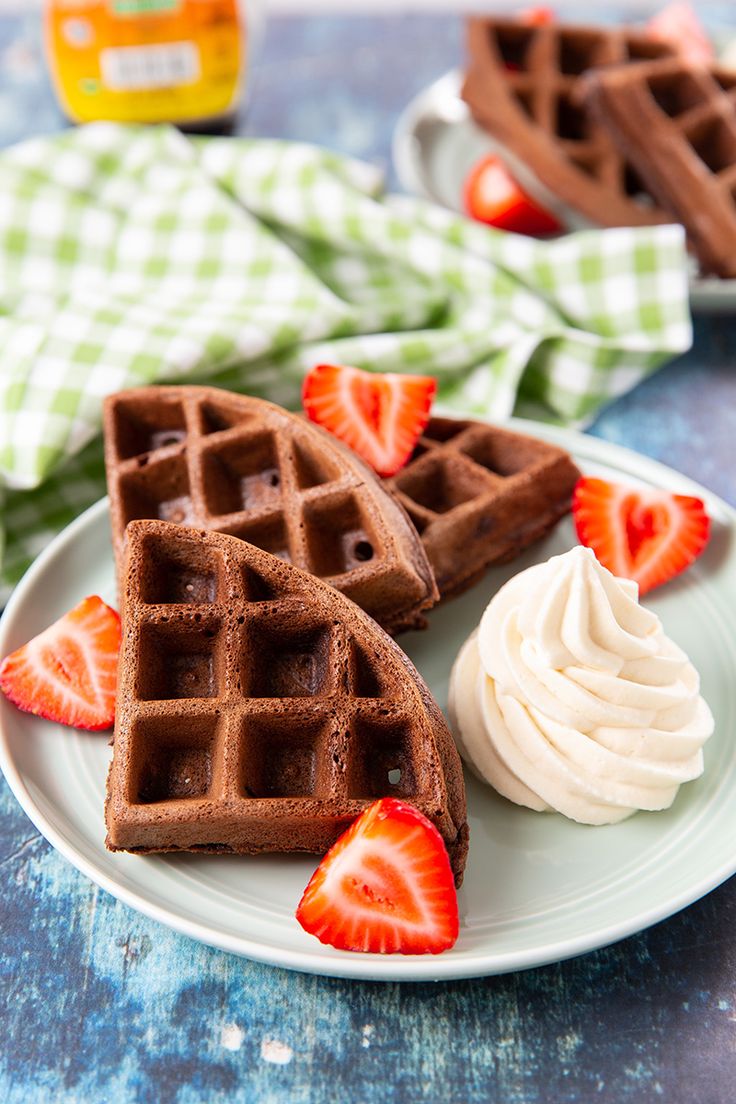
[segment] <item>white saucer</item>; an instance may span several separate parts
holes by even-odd
[[[473,164],[487,153],[501,153],[521,185],[549,209],[558,214],[571,229],[582,229],[592,225],[550,193],[522,162],[475,124],[460,94],[463,73],[455,68],[420,92],[404,109],[395,127],[393,141],[393,159],[399,181],[405,190],[462,213],[461,195],[463,182]],[[702,277],[693,272],[690,281],[690,303],[693,311],[728,313],[736,313],[736,279],[723,280],[712,277]]]

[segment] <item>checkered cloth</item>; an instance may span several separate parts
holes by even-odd
[[[6,542],[0,577],[0,600],[54,533],[105,492],[99,437],[101,399],[117,389],[156,382],[206,381],[297,407],[302,375],[322,359],[376,369],[436,375],[443,405],[498,417],[531,409],[558,420],[579,423],[691,342],[682,229],[675,226],[579,233],[548,244],[497,232],[416,199],[380,196],[381,175],[371,167],[307,145],[266,140],[188,139],[169,127],[141,129],[97,124],[16,146],[0,155],[0,481]]]

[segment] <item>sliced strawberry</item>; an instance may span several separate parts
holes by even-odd
[[[600,563],[617,576],[636,580],[642,595],[684,571],[704,549],[710,534],[710,520],[700,499],[659,490],[634,488],[595,478],[580,478],[573,495],[573,515],[579,541],[592,549]]]
[[[448,855],[439,832],[423,814],[407,803],[393,798],[382,798],[366,809],[326,854],[306,888],[295,915],[302,927],[322,942],[343,950],[380,953],[435,954],[450,948],[457,939],[459,925],[457,899]]]
[[[87,598],[44,631],[4,659],[0,667],[0,690],[20,709],[62,724],[90,730],[108,729],[113,725],[118,661],[121,636],[119,615],[96,596]]]
[[[675,0],[650,19],[645,28],[650,36],[671,46],[687,61],[697,64],[710,64],[716,59],[714,47],[692,4],[681,0]]]
[[[550,213],[524,192],[511,175],[502,161],[496,155],[487,155],[475,164],[465,179],[463,193],[464,208],[470,217],[499,229],[532,236],[542,236],[560,232],[563,227],[556,217]]]
[[[407,462],[421,433],[428,422],[432,400],[436,391],[436,382],[433,378],[407,375],[370,373],[351,367],[322,364],[312,369],[303,382],[303,406],[308,417],[332,433],[355,451],[383,477],[393,475]]]
[[[519,21],[530,26],[542,26],[552,24],[556,21],[556,14],[553,8],[545,6],[535,6],[523,10],[519,14]]]

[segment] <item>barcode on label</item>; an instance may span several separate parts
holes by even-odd
[[[195,44],[188,41],[174,43],[131,47],[109,48],[101,51],[100,60],[103,83],[110,89],[117,91],[168,87],[194,83],[200,76],[199,52]]]

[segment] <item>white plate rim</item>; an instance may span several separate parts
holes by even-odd
[[[701,898],[736,872],[736,856],[706,872],[657,906],[633,914],[623,920],[570,939],[559,939],[540,947],[494,955],[479,951],[460,960],[445,956],[384,956],[346,953],[339,957],[326,953],[318,941],[308,953],[268,945],[242,936],[236,937],[149,901],[143,894],[129,888],[92,863],[62,836],[35,802],[12,758],[6,733],[0,721],[0,767],[13,794],[32,823],[63,857],[93,882],[136,911],[204,944],[267,964],[320,975],[365,980],[441,981],[494,975],[546,965],[610,945],[667,918]],[[580,458],[608,464],[636,479],[680,493],[693,494],[704,499],[712,515],[736,529],[736,510],[701,485],[664,464],[615,443],[573,430],[512,417],[504,425],[558,444]],[[107,497],[97,501],[61,532],[35,560],[15,589],[0,621],[0,656],[17,607],[21,605],[50,561],[90,525],[95,525],[108,509]],[[476,413],[466,415],[481,421]]]

